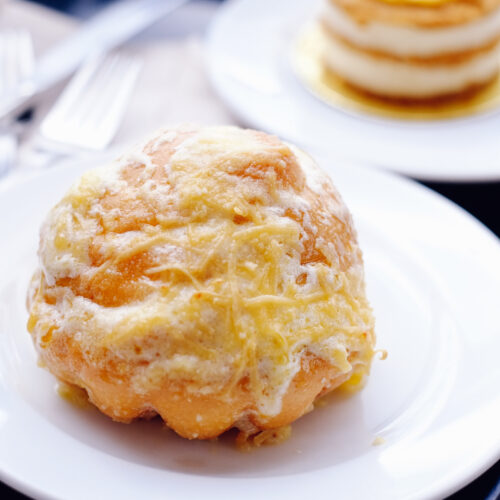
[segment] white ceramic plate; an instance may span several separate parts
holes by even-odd
[[[305,24],[316,15],[318,0],[232,0],[223,5],[211,27],[207,42],[208,68],[215,88],[219,95],[246,124],[275,133],[296,143],[329,157],[346,158],[371,166],[386,168],[421,179],[451,181],[473,181],[500,180],[500,142],[498,138],[500,127],[500,111],[468,118],[427,122],[413,122],[379,118],[343,109],[335,109],[322,102],[305,88],[293,70],[291,62],[292,48]]]
[[[244,453],[235,450],[229,439],[213,442],[189,442],[164,429],[158,421],[118,424],[94,410],[78,409],[56,395],[54,378],[39,366],[26,327],[25,294],[36,261],[37,235],[43,216],[80,173],[91,165],[87,162],[61,166],[0,190],[0,479],[37,498],[80,499],[96,498],[145,499],[166,498],[234,500],[262,498],[313,499],[349,498],[394,499],[442,497],[463,486],[500,458],[500,392],[498,293],[500,286],[500,246],[498,240],[474,219],[448,201],[413,183],[372,170],[363,170],[352,167],[332,168],[323,161],[353,212],[364,251],[369,295],[377,318],[378,346],[390,352],[386,361],[375,360],[369,383],[362,392],[351,397],[334,396],[328,405],[317,409],[294,424],[292,438],[281,445]],[[379,446],[371,444],[377,436],[385,441]]]

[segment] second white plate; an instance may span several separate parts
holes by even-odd
[[[381,118],[329,106],[310,93],[293,71],[291,61],[293,47],[306,23],[316,15],[318,0],[231,0],[221,7],[209,33],[207,43],[208,69],[218,94],[244,122],[253,127],[269,131],[331,158],[347,158],[369,166],[386,168],[421,179],[445,181],[477,181],[500,180],[500,142],[497,137],[500,126],[500,111],[466,118],[440,121],[409,121]]]

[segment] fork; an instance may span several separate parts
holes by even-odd
[[[34,56],[33,45],[30,33],[28,31],[19,29],[8,29],[0,31],[0,95],[4,96],[14,92],[18,84],[30,75],[34,67]],[[4,122],[0,124],[0,176],[11,170],[16,161],[18,144],[17,136],[16,123]]]
[[[118,50],[91,58],[74,76],[41,124],[34,145],[37,153],[43,157],[42,164],[47,165],[53,160],[80,153],[104,150],[115,135],[121,122],[142,65],[141,61],[131,54]]]

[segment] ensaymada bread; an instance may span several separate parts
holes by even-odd
[[[45,367],[61,380],[85,389],[92,403],[116,421],[124,422],[159,414],[169,427],[186,438],[212,438],[235,426],[247,435],[284,426],[306,413],[317,397],[345,383],[352,388],[361,387],[369,370],[374,348],[373,316],[365,295],[362,257],[350,213],[328,177],[300,150],[264,133],[232,127],[181,127],[162,131],[146,143],[111,164],[84,174],[49,214],[41,230],[39,253],[40,267],[33,277],[28,302],[30,316],[28,328]]]
[[[385,97],[419,100],[432,99],[466,94],[485,85],[497,76],[500,66],[500,0],[325,0],[320,19],[326,42],[324,57],[325,66],[353,85],[365,91]]]

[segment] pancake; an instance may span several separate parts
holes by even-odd
[[[349,83],[370,93],[390,98],[423,100],[468,93],[473,88],[479,88],[489,83],[498,75],[500,57],[500,0],[327,0],[320,16],[321,25],[327,38],[327,46],[324,56],[325,65]]]

